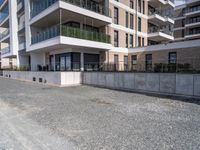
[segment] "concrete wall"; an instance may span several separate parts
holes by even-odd
[[[81,72],[35,72],[17,71],[3,71],[3,76],[6,77],[21,80],[26,81],[30,81],[40,83],[39,80],[40,77],[42,80],[41,84],[42,83],[43,83],[60,86],[65,86],[81,84],[82,80],[81,79]],[[33,81],[33,79],[35,76],[36,81]]]
[[[83,84],[116,89],[127,90],[139,91],[144,92],[150,92],[166,94],[173,95],[182,95],[189,96],[200,97],[200,74],[185,74],[163,73],[130,73],[120,72],[122,73],[116,72],[31,72],[9,71],[3,71],[3,76],[26,81],[33,81],[33,77],[37,78],[35,82],[39,82],[39,78],[42,78],[42,83],[44,83],[61,86],[66,86]]]
[[[200,74],[181,74],[159,73],[123,73],[101,72],[84,72],[83,77],[83,84],[93,85],[98,86],[111,88],[115,89],[130,90],[136,91],[161,93],[165,94],[180,95],[192,96],[199,97],[200,95]]]

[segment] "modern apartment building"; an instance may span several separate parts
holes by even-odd
[[[198,0],[187,0],[186,3],[175,8],[175,20],[174,33],[175,39],[176,41],[185,40],[199,39],[200,37],[200,1]]]
[[[4,48],[1,48],[2,54],[2,58],[16,58],[17,62],[17,66],[30,66],[32,70],[50,70],[55,71],[78,70],[94,70],[98,68],[101,63],[116,63],[121,62],[126,63],[130,60],[129,55],[129,49],[137,47],[143,47],[149,45],[162,44],[174,40],[173,33],[173,26],[174,22],[173,18],[174,0],[41,0],[0,0],[0,11],[1,15],[0,19],[1,35],[0,42],[8,45]]]

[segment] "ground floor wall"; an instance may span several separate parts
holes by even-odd
[[[134,91],[147,92],[151,92],[159,94],[178,95],[190,96],[195,97],[200,97],[200,74],[187,74],[165,73],[138,73],[116,72],[44,72],[10,71],[3,71],[3,76],[9,78],[17,79],[20,80],[46,84],[61,86],[67,86],[83,84],[109,88],[123,90]]]
[[[4,77],[21,80],[24,81],[28,81],[33,82],[46,84],[60,86],[65,86],[78,85],[82,83],[82,73],[80,72],[40,72],[22,71],[3,71],[3,77]]]

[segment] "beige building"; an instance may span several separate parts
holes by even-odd
[[[200,37],[200,1],[198,0],[187,0],[186,3],[175,8],[175,20],[174,33],[175,39],[176,41],[185,40],[199,39]]]
[[[175,4],[173,0],[86,0],[23,0],[4,0],[0,2],[0,11],[2,15],[0,19],[1,35],[1,42],[8,46],[2,48],[2,58],[16,58],[16,65],[29,68],[33,71],[40,70],[62,71],[77,70],[96,70],[108,63],[116,69],[121,70],[127,69],[127,66],[131,63],[135,64],[136,60],[140,60],[145,63],[144,68],[148,69],[153,59],[161,60],[161,58],[174,61],[173,60],[178,58],[177,53],[172,52],[168,54],[167,50],[165,58],[159,53],[152,56],[147,46],[151,48],[156,46],[152,53],[156,51],[161,51],[165,53],[159,46],[172,42],[174,39],[173,31],[174,21],[173,17]],[[143,56],[139,58],[140,53],[146,54]],[[175,46],[168,51],[175,50]]]

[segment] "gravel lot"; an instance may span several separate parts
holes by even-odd
[[[8,79],[0,78],[0,150],[14,149],[15,150],[50,150],[61,149],[69,150],[73,149],[90,150],[146,150],[176,149],[195,150],[200,149],[200,101],[188,99],[178,99],[123,92],[86,86],[68,87],[62,88],[19,81]]]

